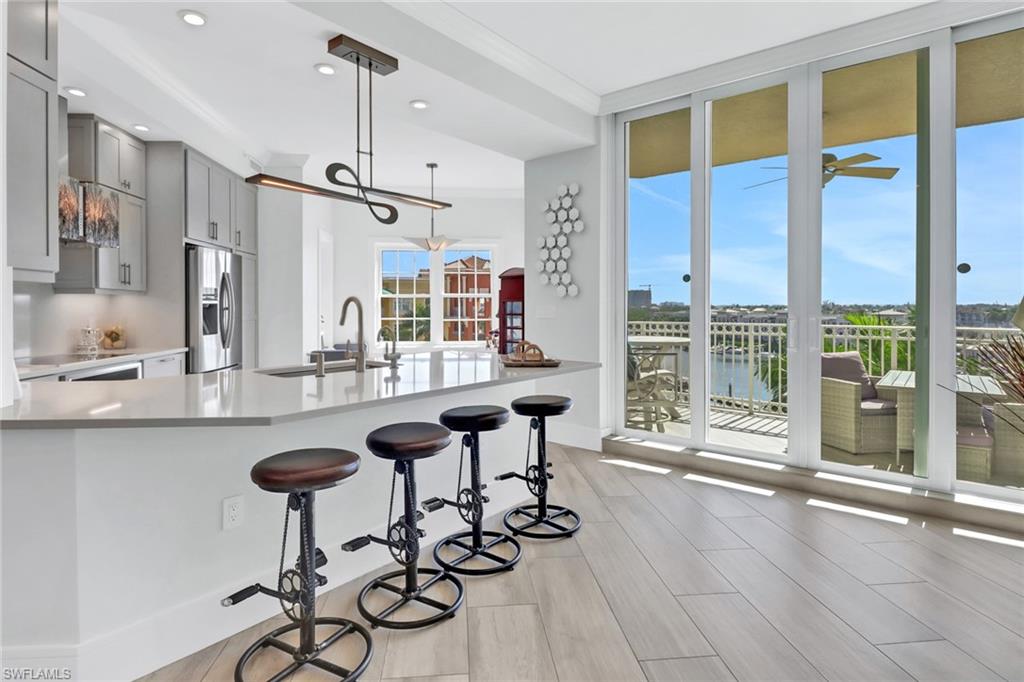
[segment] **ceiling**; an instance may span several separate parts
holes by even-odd
[[[500,1],[489,2],[453,0],[448,4],[494,33],[551,66],[589,90],[600,95],[737,57],[923,4],[922,0],[895,2],[887,1],[857,2],[830,0],[814,2],[644,2],[632,1],[548,2],[531,4],[527,11],[522,2]]]
[[[167,2],[62,2],[60,57],[61,87],[78,86],[89,92],[87,98],[69,98],[72,112],[94,112],[125,128],[139,122],[152,128],[143,139],[183,139],[241,174],[252,172],[251,159],[265,165],[279,154],[308,155],[307,180],[322,183],[321,171],[329,161],[354,162],[354,67],[326,54],[326,39],[341,32],[398,56],[400,71],[375,81],[375,185],[423,189],[428,179],[425,162],[438,161],[437,186],[441,190],[489,193],[522,191],[524,160],[592,144],[597,140],[596,112],[603,94],[914,6],[917,2],[460,2],[325,2],[321,0],[229,0]],[[209,22],[201,28],[186,26],[175,14],[186,7],[206,13]],[[313,71],[315,62],[333,63],[338,73],[328,78]],[[430,108],[420,112],[407,106],[416,97],[430,101]]]

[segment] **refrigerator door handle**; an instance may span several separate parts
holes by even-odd
[[[227,328],[226,341],[224,345],[224,349],[229,349],[232,345],[236,328],[236,304],[233,277],[230,271],[227,271],[222,274],[226,280],[228,296],[227,318],[229,323]]]
[[[229,276],[227,272],[222,272],[218,289],[219,329],[221,345],[223,349],[227,349],[229,344],[229,322],[231,312],[230,293],[227,297],[229,301],[225,302],[225,293],[230,291]]]

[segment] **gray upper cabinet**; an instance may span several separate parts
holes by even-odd
[[[143,141],[96,117],[86,114],[69,115],[69,175],[81,181],[95,182],[116,190],[141,198],[146,198],[146,147]]]
[[[120,205],[120,219],[119,226],[120,238],[119,253],[121,284],[122,290],[144,292],[146,287],[146,202],[130,195],[122,195]]]
[[[8,39],[7,46],[8,54],[29,67],[53,80],[57,80],[57,55],[58,43],[57,26],[58,0],[18,0],[4,3],[7,7]]]
[[[214,228],[210,212],[210,177],[211,165],[205,158],[191,150],[186,150],[186,237],[207,242],[214,241]]]
[[[234,241],[232,230],[232,186],[235,176],[207,158],[191,149],[186,149],[186,238],[220,246],[231,247]]]
[[[118,228],[119,245],[115,247],[100,247],[83,242],[69,242],[62,245],[60,251],[60,268],[54,284],[54,291],[72,293],[113,293],[146,291],[146,256],[147,250],[146,201],[122,192],[113,192],[117,194]]]
[[[57,206],[58,121],[57,83],[15,59],[7,57],[8,79],[6,130],[7,140],[7,191],[8,263],[14,270],[15,279],[33,281],[52,282],[59,265]]]
[[[234,221],[234,247],[235,251],[256,255],[257,251],[257,188],[241,179],[236,179],[235,184],[233,217]]]

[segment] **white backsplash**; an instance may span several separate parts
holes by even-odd
[[[162,301],[150,295],[56,294],[51,285],[15,282],[13,288],[14,358],[72,352],[77,345],[80,328],[87,326],[106,328],[117,324],[124,327],[129,347],[165,348],[184,346],[184,329],[177,319],[162,312]]]

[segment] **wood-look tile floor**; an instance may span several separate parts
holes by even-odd
[[[579,510],[585,523],[573,539],[543,542],[524,539],[523,559],[514,571],[493,577],[465,578],[467,600],[455,619],[415,632],[375,630],[375,657],[362,679],[371,682],[448,682],[526,680],[650,680],[1024,680],[1024,548],[953,533],[954,523],[932,518],[870,515],[875,509],[842,502],[837,509],[808,504],[808,495],[787,489],[722,487],[722,480],[551,444],[553,502]],[[145,680],[229,681],[238,655],[258,634],[283,621],[278,616],[151,674]],[[365,577],[321,595],[319,614],[358,618],[353,600]],[[264,679],[288,662],[271,649],[250,672]],[[293,676],[293,680],[330,680],[327,674],[308,668]],[[347,651],[339,650],[329,657],[342,663]],[[487,522],[497,528],[501,514]]]

